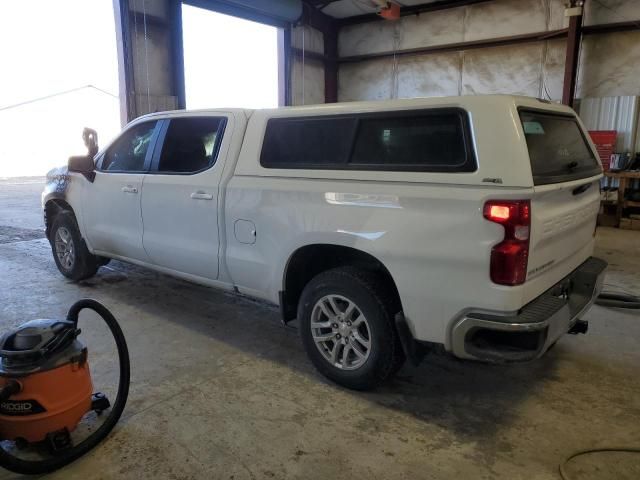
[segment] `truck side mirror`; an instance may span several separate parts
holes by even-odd
[[[85,155],[81,156],[73,156],[69,158],[68,163],[68,172],[75,172],[83,174],[90,182],[93,182],[95,175],[94,171],[95,167],[93,157],[89,155]]]
[[[82,135],[83,141],[88,151],[87,155],[70,157],[68,161],[68,172],[75,172],[83,174],[90,182],[93,182],[95,178],[94,168],[95,170],[94,157],[98,151],[98,136],[96,131],[90,128],[84,127]]]
[[[83,139],[84,143],[87,148],[89,156],[93,157],[97,154],[99,149],[98,146],[98,136],[96,131],[90,128],[85,127],[82,134]]]

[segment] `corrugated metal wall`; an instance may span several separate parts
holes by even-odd
[[[614,97],[585,98],[580,101],[579,113],[581,118],[589,130],[617,130],[618,136],[616,147],[616,152],[632,152],[635,150],[636,134],[638,127],[639,101],[639,97],[635,96],[618,96]]]

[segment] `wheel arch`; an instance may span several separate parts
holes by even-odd
[[[44,205],[44,212],[45,234],[48,239],[50,235],[51,226],[52,227],[58,214],[66,211],[72,213],[75,218],[75,213],[72,207],[65,199],[61,198],[49,198]]]
[[[394,305],[391,305],[395,312],[400,312],[402,308],[401,300],[395,280],[384,263],[370,253],[356,248],[333,244],[316,243],[300,247],[290,255],[284,269],[282,280],[282,289],[280,293],[280,307],[283,321],[288,322],[296,317],[298,302],[304,288],[312,278],[324,271],[343,266],[354,266],[378,274],[390,290]]]

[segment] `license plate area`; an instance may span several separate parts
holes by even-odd
[[[574,284],[571,278],[565,278],[564,280],[554,286],[549,293],[552,296],[565,301],[569,301],[572,294],[574,288]]]

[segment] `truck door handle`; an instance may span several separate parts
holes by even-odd
[[[586,190],[590,188],[592,184],[590,183],[586,183],[588,184],[584,184],[576,188],[572,191],[572,194],[575,196],[585,192]]]
[[[196,192],[195,192],[190,195],[191,199],[202,200],[211,200],[213,199],[213,195],[202,191],[198,191]]]
[[[122,192],[127,193],[131,193],[136,194],[138,193],[138,189],[137,188],[130,185],[126,185],[128,186],[122,187]]]

